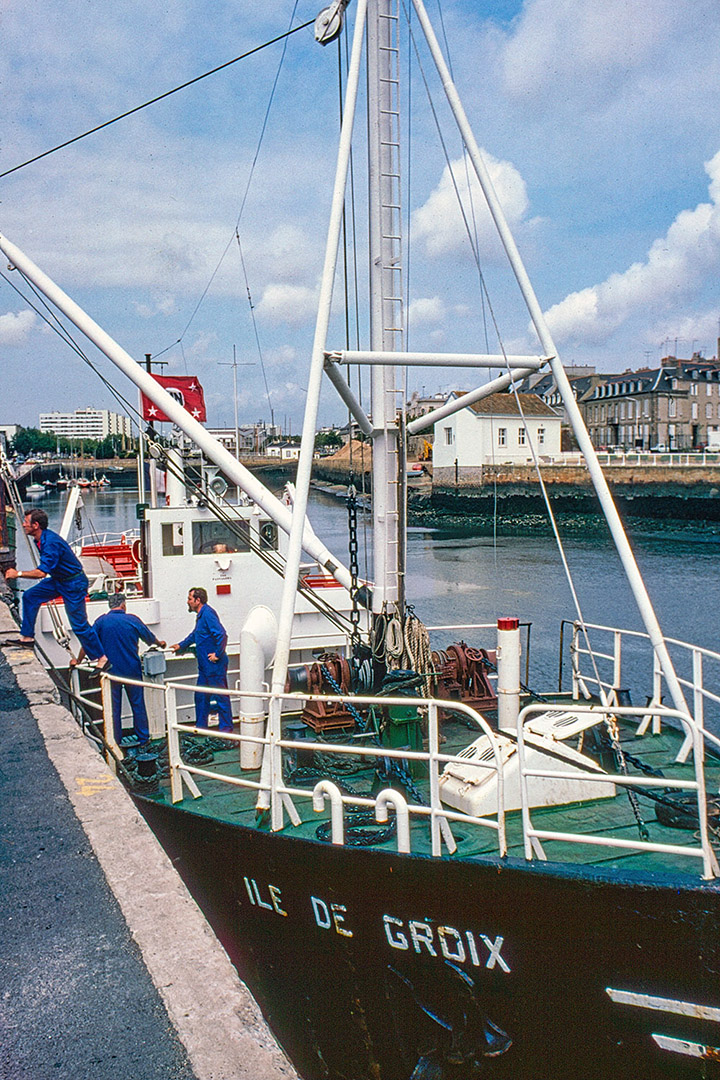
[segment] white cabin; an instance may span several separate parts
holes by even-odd
[[[524,465],[532,463],[534,451],[538,458],[560,455],[561,448],[561,416],[534,394],[497,393],[480,400],[434,424],[433,459],[433,475],[435,480],[452,482],[458,477],[466,480],[481,479],[483,466],[502,465]],[[447,400],[457,399],[461,394],[453,393]]]

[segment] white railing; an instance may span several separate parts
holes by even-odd
[[[536,713],[547,711],[543,704],[531,704],[522,709],[518,721],[518,745],[522,820],[526,859],[531,860],[535,853],[543,861],[546,857],[540,842],[546,840],[700,858],[703,863],[703,877],[709,881],[720,874],[716,857],[710,844],[707,817],[707,807],[703,763],[703,732],[689,717],[677,710],[654,705],[651,711],[655,714],[681,723],[693,749],[694,779],[687,779],[604,773],[583,775],[583,780],[604,784],[610,783],[627,788],[654,788],[683,790],[696,794],[700,841],[699,846],[666,844],[657,841],[624,839],[619,837],[596,834],[561,832],[535,828],[532,823],[529,806],[528,779],[534,777],[556,780],[571,780],[577,778],[577,773],[566,770],[530,769],[526,764],[524,724],[526,719]],[[637,707],[606,707],[573,704],[573,712],[611,717],[638,715]]]
[[[597,452],[598,461],[602,464],[622,467],[627,466],[673,467],[680,466],[720,466],[720,451],[619,451]]]
[[[507,854],[504,763],[498,736],[479,713],[462,703],[425,698],[288,693],[275,696],[268,691],[225,690],[194,685],[189,677],[173,679],[165,684],[141,682],[102,675],[104,715],[110,717],[110,682],[118,681],[165,693],[171,793],[173,803],[183,800],[186,788],[194,799],[202,796],[197,780],[209,779],[257,793],[273,811],[273,820],[283,827],[285,814],[295,826],[302,820],[295,804],[303,800],[319,813],[329,801],[332,843],[345,843],[346,811],[351,807],[373,810],[377,822],[387,821],[388,805],[395,806],[398,850],[410,850],[411,824],[429,823],[432,856],[457,849],[450,823],[460,823],[495,831],[499,856]],[[573,712],[595,715],[601,723],[608,717],[639,717],[639,734],[667,719],[682,727],[693,759],[691,779],[582,771],[582,781],[635,789],[679,789],[696,796],[700,840],[698,845],[671,844],[607,835],[537,829],[530,815],[527,783],[529,776],[555,780],[579,780],[578,770],[527,768],[524,720],[549,708],[546,702],[527,705],[520,714],[517,737],[522,831],[525,857],[545,859],[541,841],[556,841],[701,859],[706,880],[718,876],[718,867],[708,834],[704,770],[704,740],[720,748],[720,740],[690,716],[662,705],[658,697],[644,706],[618,704],[616,700],[604,705],[571,703]],[[428,750],[396,749],[368,742],[371,734],[358,733],[341,743],[283,737],[280,731],[265,730],[265,735],[223,733],[216,729],[199,729],[183,715],[193,707],[192,694],[252,698],[262,702],[265,714],[273,701],[278,699],[286,710],[298,711],[310,700],[367,706],[417,708],[427,713]],[[429,801],[410,801],[389,788],[375,797],[345,794],[331,779],[320,780],[312,789],[297,787],[283,780],[283,750],[359,758],[367,763],[379,759],[424,763],[428,775]],[[450,707],[470,720],[488,740],[493,760],[473,763],[474,767],[496,773],[497,817],[473,815],[447,807],[440,799],[440,774],[448,762],[464,762],[460,755],[441,752],[438,711]],[[200,732],[220,743],[261,745],[265,766],[251,777],[221,770],[223,766],[202,767],[183,759],[179,735]],[[623,637],[644,638],[638,632],[595,626],[588,628],[613,634],[613,652],[594,654],[613,665],[612,682],[601,682],[606,693],[621,686]],[[706,696],[720,702],[717,696],[696,685],[699,702]],[[720,654],[698,649],[701,654],[720,661]],[[587,687],[590,677],[578,676],[578,684]],[[693,652],[691,647],[679,642],[671,642]],[[578,645],[576,659],[584,651]],[[536,740],[529,749],[538,749]]]
[[[116,545],[124,542],[131,546],[133,541],[140,538],[139,530],[134,529],[121,532],[109,532],[85,534],[72,541],[73,548],[78,549],[82,548],[83,546]]]
[[[638,736],[644,735],[651,723],[654,735],[661,731],[660,710],[653,707],[661,704],[666,686],[660,664],[646,633],[589,623],[584,624],[588,637],[593,639],[589,649],[581,624],[574,622],[570,648],[572,667],[573,697],[589,698],[594,693],[613,704],[623,704],[619,696],[624,687],[624,671],[629,664],[638,665],[638,646],[644,651],[639,662],[646,664],[645,676],[651,689],[646,707],[642,707],[644,717],[637,731]],[[667,637],[665,641],[671,654],[679,683],[686,695],[689,713],[705,740],[720,748],[720,738],[705,727],[706,707],[710,704],[720,708],[720,693],[710,689],[706,684],[707,667],[714,665],[714,685],[720,686],[720,652]],[[692,747],[687,734],[676,760],[685,761]],[[601,636],[601,648],[597,647],[597,637]],[[609,640],[609,644],[602,647],[602,640]],[[638,680],[635,675],[632,682],[637,686]],[[636,707],[633,711],[637,715],[641,710]]]
[[[407,804],[408,818],[429,819],[433,855],[440,856],[443,842],[450,852],[457,848],[448,822],[455,821],[476,825],[497,832],[500,855],[507,853],[505,823],[502,760],[497,739],[484,718],[468,706],[453,701],[453,710],[462,713],[478,727],[478,733],[486,734],[493,752],[493,761],[479,766],[497,774],[498,806],[497,820],[456,812],[441,803],[439,791],[439,774],[448,761],[459,761],[456,755],[442,753],[439,749],[438,710],[449,703],[430,699],[385,696],[311,695],[292,693],[277,695],[284,705],[300,709],[309,701],[351,703],[356,706],[412,706],[427,709],[429,744],[428,751],[415,751],[368,744],[360,737],[343,744],[282,738],[281,734],[269,732],[264,736],[222,733],[214,729],[206,731],[208,735],[228,743],[249,743],[266,747],[272,768],[266,779],[254,780],[199,767],[182,760],[179,737],[182,732],[197,734],[197,727],[178,721],[178,710],[185,706],[178,703],[178,692],[187,691],[188,686],[177,679],[166,683],[171,795],[174,802],[183,799],[183,783],[196,798],[200,793],[194,780],[195,776],[224,780],[232,785],[269,794],[272,803],[283,805],[294,822],[301,820],[294,808],[293,799],[319,800],[314,790],[286,786],[282,777],[282,753],[284,749],[299,752],[318,751],[326,755],[351,756],[368,759],[388,759],[424,763],[428,770],[430,798],[429,805]],[[340,793],[341,805],[376,809],[376,815],[386,812],[387,796],[370,798]],[[268,708],[274,696],[268,692],[242,692],[242,697],[259,699]],[[239,696],[240,691],[220,690],[193,686],[191,690],[212,695]]]

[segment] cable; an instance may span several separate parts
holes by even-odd
[[[55,146],[1,173],[0,179],[13,173],[64,148],[114,124],[121,120],[138,112],[244,59],[314,24],[314,18],[232,59],[149,100],[113,118]]]

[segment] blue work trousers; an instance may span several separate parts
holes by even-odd
[[[88,657],[92,660],[97,659],[104,654],[98,635],[87,619],[86,604],[88,582],[85,574],[80,574],[68,581],[58,582],[48,576],[26,591],[23,596],[21,634],[25,637],[33,637],[38,611],[42,604],[59,597],[63,599],[69,623]]]
[[[214,695],[207,693],[195,693],[196,727],[201,728],[208,728],[208,715],[211,710],[211,705],[215,704],[219,717],[219,730],[226,732],[232,732],[232,711],[229,697],[224,695]],[[228,689],[226,666],[224,670],[209,672],[200,670],[198,674],[198,684],[204,686]]]
[[[115,742],[119,744],[123,736],[122,721],[122,693],[124,688],[129,701],[133,718],[133,730],[141,745],[149,740],[149,725],[142,686],[126,685],[113,681],[111,685],[112,716]],[[142,674],[133,677],[142,678]]]

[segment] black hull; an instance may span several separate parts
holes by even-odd
[[[720,1044],[720,1027],[716,1021],[612,1000],[607,988],[714,1007],[720,1006],[720,889],[715,885],[688,886],[685,879],[634,880],[578,868],[495,860],[440,860],[328,845],[234,826],[135,796],[139,808],[169,854],[304,1080],[470,1080],[493,1077],[515,1080],[657,1080],[670,1077],[720,1077],[720,1065],[710,1050],[702,1058],[660,1047],[653,1034],[712,1048]]]

